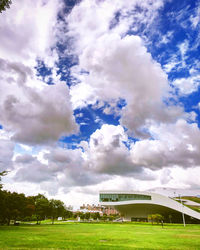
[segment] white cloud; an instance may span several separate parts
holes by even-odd
[[[95,104],[96,100],[95,92],[92,88],[91,86],[86,83],[82,83],[71,87],[70,92],[71,100],[73,108],[73,109],[80,108],[86,106],[90,104]]]
[[[2,139],[0,139],[0,172],[4,171],[8,171],[12,169],[13,167],[12,159],[14,150],[14,143],[8,140]]]
[[[162,36],[162,38],[160,42],[160,44],[166,44],[170,42],[170,41],[173,37],[173,33],[175,33],[173,31],[169,31],[165,34],[167,35]]]
[[[30,68],[21,63],[13,63],[0,59],[0,70],[1,74],[0,81],[0,117],[1,123],[4,127],[4,129],[13,133],[12,140],[26,144],[42,144],[55,142],[61,136],[77,132],[78,128],[74,118],[68,88],[64,82],[58,81],[56,85],[48,85],[37,79]]]
[[[131,152],[133,161],[135,164],[139,164],[145,167],[152,169],[159,169],[165,167],[170,167],[179,166],[184,168],[196,167],[200,165],[199,157],[200,139],[200,131],[196,123],[189,124],[184,120],[178,120],[175,125],[169,125],[163,124],[159,126],[151,126],[150,131],[151,134],[155,140],[145,140],[136,142],[132,147]]]
[[[98,2],[91,4],[91,1],[83,1],[75,7],[67,18],[69,30],[68,34],[74,38],[74,47],[72,51],[79,57],[79,73],[76,65],[74,73],[72,69],[74,76],[81,82],[71,87],[70,92],[72,99],[73,106],[76,107],[86,106],[88,104],[93,104],[97,101],[104,101],[113,103],[115,99],[115,105],[120,98],[126,99],[127,106],[122,111],[122,115],[121,124],[133,131],[135,136],[144,136],[144,128],[150,120],[154,120],[162,122],[175,122],[177,118],[183,114],[183,108],[174,106],[166,107],[162,100],[169,97],[170,88],[168,83],[167,76],[163,71],[160,65],[152,59],[151,55],[147,51],[140,37],[131,35],[125,35],[128,29],[130,24],[137,25],[138,20],[144,22],[151,12],[155,13],[162,5],[162,1],[157,1],[151,5],[149,1],[142,3],[135,1],[125,7],[123,1],[118,1],[115,7],[106,2]],[[144,10],[139,14],[135,13],[137,19],[130,22],[130,11],[134,9],[137,4]],[[119,21],[113,29],[109,29],[110,25],[117,11],[121,12]],[[117,29],[126,20],[126,29]],[[89,73],[84,75],[81,73],[82,69]],[[150,16],[154,19],[156,14]],[[106,11],[104,15],[100,12]],[[109,112],[107,108],[104,112]]]
[[[71,190],[72,187],[92,186],[102,182],[103,181],[109,179],[113,176],[131,176],[136,179],[145,180],[154,180],[155,176],[151,170],[145,169],[139,165],[133,163],[129,150],[124,144],[127,140],[127,136],[121,126],[103,125],[101,129],[96,131],[91,135],[89,143],[82,141],[79,146],[85,149],[82,153],[81,148],[72,150],[61,148],[54,148],[48,147],[46,151],[43,150],[34,156],[25,154],[17,156],[14,162],[14,164],[16,171],[14,178],[17,182],[23,182],[38,183],[48,192],[52,193],[51,187],[50,183],[54,182],[55,193],[64,188]]]
[[[191,25],[192,23],[192,28],[195,29],[199,23],[200,21],[200,7],[199,7],[195,9],[197,10],[196,11],[195,15],[191,15],[190,19]]]
[[[52,0],[46,0],[48,1],[40,0],[36,1],[27,0],[13,1],[12,6],[0,15],[0,34],[1,40],[0,49],[0,53],[3,58],[8,60],[24,62],[28,65],[34,65],[37,63],[35,61],[37,57],[44,59],[47,64],[52,56],[53,51],[50,49],[55,45],[56,39],[55,32],[55,28],[57,24],[57,15],[62,5],[62,1]]]
[[[141,134],[140,130],[149,120],[153,120],[170,122],[175,121],[178,116],[184,111],[179,107],[166,107],[163,103],[163,98],[167,97],[169,89],[167,77],[161,68],[159,64],[154,61],[143,45],[141,39],[137,36],[127,36],[122,39],[117,34],[107,34],[98,39],[98,40],[95,44],[84,50],[83,54],[80,57],[80,65],[91,73],[86,77],[85,81],[93,87],[96,94],[96,99],[106,101],[119,100],[120,97],[126,100],[127,106],[122,111],[122,116],[121,123],[131,130],[133,130],[137,136]],[[80,88],[83,84],[75,85],[76,89]]]
[[[48,147],[48,150],[44,151],[44,148],[41,152],[34,156],[25,154],[17,156],[14,162],[15,169],[14,180],[18,182],[23,182],[36,183],[43,189],[48,192],[52,194],[52,182],[54,189],[54,195],[58,192],[60,188],[67,188],[69,189],[75,186],[80,186],[89,185],[100,182],[106,178],[102,175],[98,175],[84,167],[84,161],[81,149],[71,150],[59,148],[52,148]]]
[[[122,142],[128,140],[124,130],[121,126],[107,125],[106,124],[101,127],[101,129],[97,130],[91,135],[88,147],[85,151],[85,156],[87,167],[92,171],[100,173],[117,174],[126,174],[127,172],[134,171],[132,168],[132,164],[130,158],[129,153],[126,147]]]
[[[77,132],[77,126],[74,119],[68,93],[68,88],[63,82],[52,86],[46,85],[41,92],[32,88],[13,85],[10,94],[6,96],[2,91],[0,108],[1,112],[0,116],[2,125],[3,125],[5,130],[11,131],[15,134],[11,137],[17,142],[32,144],[42,144],[55,142],[61,136]],[[20,98],[20,93],[23,97],[23,99]],[[9,85],[4,82],[4,86]]]
[[[175,79],[177,80],[173,81],[173,85],[178,89],[180,95],[188,95],[198,90],[198,89],[200,85],[200,76],[198,75],[193,75],[187,78],[183,78]]]
[[[144,140],[131,143],[131,151],[126,147],[123,142],[127,142],[127,136],[122,126],[104,125],[92,134],[88,143],[83,141],[80,145],[84,150],[78,149],[73,150],[58,148],[49,148],[42,153],[42,163],[39,154],[34,157],[29,155],[25,155],[17,156],[14,164],[16,171],[14,178],[16,182],[26,182],[38,184],[38,190],[43,190],[50,195],[56,195],[66,200],[63,195],[67,192],[70,195],[76,193],[75,197],[81,197],[81,203],[86,193],[91,193],[90,201],[97,200],[97,194],[100,189],[129,190],[143,190],[159,186],[183,188],[185,187],[190,189],[199,187],[198,180],[199,164],[200,132],[196,124],[187,124],[184,120],[180,120],[175,124],[170,126],[165,124],[151,126],[150,131],[154,140]],[[194,176],[193,169],[196,176],[191,179],[190,176]],[[73,205],[77,202],[72,201]],[[186,170],[179,170],[184,168]]]
[[[63,1],[46,0],[30,1],[32,0],[14,1],[9,9],[0,15],[0,36],[1,38],[0,51],[1,56],[0,61],[0,120],[5,130],[12,133],[12,139],[23,144],[41,144],[52,143],[58,140],[60,136],[67,135],[77,132],[78,128],[75,122],[68,88],[65,83],[61,82],[54,63],[58,60],[56,45],[58,39],[60,30],[59,29],[60,24],[57,19],[57,15],[63,6]],[[37,72],[35,68],[38,64],[39,59],[48,67],[53,67],[51,76],[55,85],[49,86],[42,81],[41,77],[37,77]]]

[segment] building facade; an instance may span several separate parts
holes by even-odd
[[[164,216],[165,222],[170,222],[179,223],[183,221],[183,216],[187,224],[188,223],[200,223],[200,213],[197,212],[186,206],[181,202],[175,200],[171,198],[158,194],[145,192],[123,191],[101,191],[99,195],[99,200],[101,205],[104,206],[112,207],[117,210],[126,221],[147,221],[149,215],[154,214],[160,214]]]

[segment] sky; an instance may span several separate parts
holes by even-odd
[[[68,205],[78,206],[84,203],[98,203],[98,194],[100,190],[169,190],[183,194],[200,194],[200,39],[200,0],[114,0],[84,0],[80,1],[70,0],[15,0],[10,8],[0,14],[0,171],[10,171],[3,179],[5,189],[30,195],[41,193],[51,198],[61,199]]]

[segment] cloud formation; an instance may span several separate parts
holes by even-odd
[[[80,69],[84,69],[88,73],[86,76],[80,75],[79,80],[82,82],[71,88],[70,92],[72,96],[72,101],[74,106],[84,105],[90,103],[94,104],[97,100],[100,101],[113,102],[114,99],[117,102],[120,98],[125,100],[127,105],[121,110],[121,124],[133,132],[135,137],[140,137],[146,134],[146,127],[151,121],[164,122],[175,122],[177,118],[184,115],[182,107],[170,105],[164,103],[171,95],[171,90],[167,80],[167,76],[162,69],[160,64],[154,61],[151,56],[147,51],[141,38],[135,35],[122,35],[122,31],[117,29],[109,30],[109,24],[110,18],[102,20],[104,25],[98,25],[98,19],[92,23],[95,25],[95,31],[91,28],[87,28],[88,36],[85,36],[81,33],[79,35],[79,41],[77,47],[80,62],[79,65]],[[75,8],[70,15],[69,19],[71,22],[68,26],[73,30],[79,31],[82,27],[77,26],[77,20],[73,16],[78,16],[77,12],[81,11],[87,1],[83,1],[83,3]],[[80,17],[86,22],[89,22],[89,17],[83,12]],[[80,91],[84,88],[88,89],[87,93]],[[91,38],[92,41],[84,41],[87,37]],[[74,75],[77,77],[77,67]],[[100,2],[99,8],[103,7]],[[92,6],[88,5],[89,11]],[[77,96],[79,93],[79,99]]]
[[[200,165],[199,152],[200,131],[198,127],[195,123],[191,124],[188,123],[184,120],[177,120],[176,124],[166,125],[168,124],[163,124],[159,126],[151,126],[150,130],[154,140],[144,140],[138,141],[133,145],[131,150],[132,158],[135,163],[155,170],[160,168],[178,166],[187,168],[192,167],[196,167]]]
[[[8,9],[0,15],[0,35],[1,39],[0,50],[1,57],[7,60],[11,60],[15,62],[19,61],[27,64],[28,65],[36,65],[36,59],[39,58],[44,59],[47,64],[52,62],[53,51],[50,49],[55,46],[56,40],[56,33],[57,17],[58,13],[62,6],[62,2],[55,0],[46,0],[48,1],[40,0],[36,1],[26,0],[22,0],[20,1],[14,1],[9,9]]]
[[[11,142],[11,141],[3,139],[0,139],[0,172],[4,171],[8,171],[12,169],[13,167],[12,159],[14,152],[13,154],[14,148],[14,143]]]
[[[35,77],[33,77],[31,69],[20,63],[10,63],[1,59],[0,64],[0,72],[2,73],[0,81],[1,83],[0,100],[0,119],[4,129],[13,133],[12,139],[18,142],[30,144],[42,144],[56,142],[60,136],[77,132],[78,127],[75,122],[72,109],[68,88],[65,83],[59,82],[54,85],[48,85],[39,80]]]

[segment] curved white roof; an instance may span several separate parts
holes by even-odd
[[[176,201],[171,198],[158,194],[148,192],[130,191],[114,191],[108,190],[110,191],[101,191],[98,193],[103,194],[136,194],[147,195],[151,196],[151,200],[135,200],[115,201],[108,201],[100,202],[101,205],[108,206],[113,206],[116,208],[122,206],[138,204],[151,205],[157,205],[165,207],[176,211],[181,213],[184,212],[184,214],[185,214],[196,219],[200,220],[200,213],[197,212],[185,206],[179,202]]]

